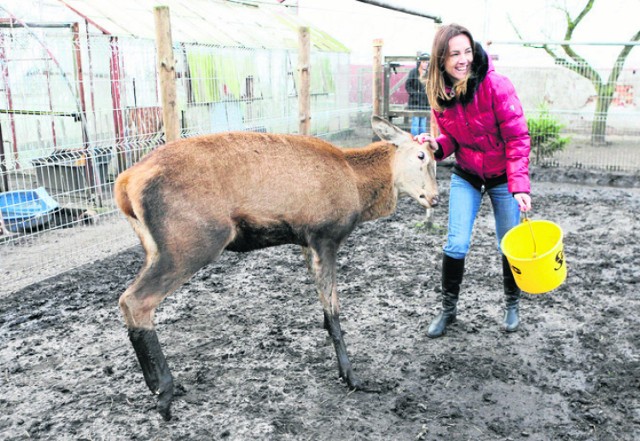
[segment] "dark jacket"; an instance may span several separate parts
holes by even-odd
[[[520,101],[510,80],[495,71],[491,60],[480,45],[476,44],[471,76],[466,93],[460,100],[453,100],[446,103],[446,108],[440,112],[432,112],[442,133],[437,139],[441,149],[436,156],[441,160],[455,153],[457,165],[462,171],[475,177],[480,182],[507,181],[510,193],[530,192],[530,182],[528,173],[530,142],[526,120]]]
[[[424,84],[420,81],[418,67],[416,67],[411,70],[405,83],[405,88],[409,95],[408,104],[408,109],[429,109],[429,104]]]

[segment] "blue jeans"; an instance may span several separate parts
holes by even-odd
[[[427,118],[425,117],[412,117],[411,129],[411,133],[414,137],[415,136],[422,133],[426,133],[427,131],[426,126],[426,122]]]
[[[483,193],[458,175],[452,174],[450,186],[448,232],[447,242],[444,248],[444,252],[447,256],[457,259],[464,259],[469,250],[473,227],[482,199]],[[499,250],[500,242],[507,231],[520,223],[520,212],[517,201],[508,190],[507,183],[496,186],[486,191],[489,195],[492,204],[495,222],[496,233]]]

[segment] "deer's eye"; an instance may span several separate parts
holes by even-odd
[[[425,159],[426,155],[424,151],[419,151],[417,155],[418,157],[418,159],[423,160]]]

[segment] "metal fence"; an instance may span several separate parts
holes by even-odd
[[[0,237],[0,291],[8,292],[137,244],[137,239],[115,208],[112,199],[112,185],[116,175],[163,142],[154,42],[149,40],[80,33],[70,25],[54,29],[0,28],[0,184],[3,197],[22,191],[27,199],[32,191],[42,187],[57,205],[26,225],[8,209],[3,209],[4,223]],[[174,44],[182,137],[232,130],[293,133],[298,131],[297,82],[297,53],[280,49],[262,50],[220,47],[192,44]],[[638,76],[632,69],[624,67],[607,113],[606,144],[593,144],[591,128],[597,115],[593,85],[560,66],[518,66],[496,59],[497,69],[511,77],[523,102],[528,119],[548,118],[562,126],[558,134],[569,139],[562,150],[547,156],[534,152],[534,163],[552,166],[573,166],[621,170],[634,173],[640,171]],[[311,52],[311,133],[342,146],[365,145],[372,137],[369,120],[372,109],[372,66],[352,66],[347,53]],[[412,63],[397,66],[390,77],[389,107],[406,107],[405,79]]]

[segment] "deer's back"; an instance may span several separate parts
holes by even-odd
[[[160,147],[121,175],[118,185],[126,183],[126,192],[151,204],[162,206],[161,213],[188,213],[195,218],[225,220],[256,225],[286,224],[295,228],[352,219],[360,209],[355,174],[339,148],[315,138],[300,136],[234,132],[185,139]]]

